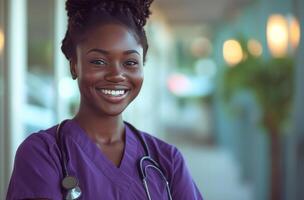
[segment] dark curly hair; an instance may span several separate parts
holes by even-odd
[[[137,41],[142,45],[143,49],[143,58],[145,63],[146,54],[148,49],[148,44],[146,34],[144,28],[147,19],[151,13],[149,9],[151,4],[153,0],[66,0],[66,9],[68,17],[68,27],[64,39],[63,38],[61,49],[67,59],[70,60],[75,57],[76,51],[76,46],[83,38],[85,33],[92,27],[97,24],[115,23],[124,25],[132,31]]]

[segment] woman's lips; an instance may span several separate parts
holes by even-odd
[[[112,103],[117,103],[123,100],[127,95],[129,91],[128,89],[112,89],[100,88],[98,89],[97,90],[98,94],[108,101]]]

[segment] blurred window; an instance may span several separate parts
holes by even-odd
[[[29,134],[39,129],[47,127],[53,124],[55,117],[55,95],[54,72],[54,54],[53,56],[54,48],[54,0],[27,0],[27,42],[28,40],[27,49],[27,58],[28,64],[27,64],[26,87],[27,87],[26,94],[26,113],[27,117],[25,120],[26,133]]]

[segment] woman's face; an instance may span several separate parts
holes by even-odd
[[[95,27],[88,31],[84,40],[76,46],[76,58],[71,63],[71,72],[77,76],[81,97],[81,102],[80,109],[86,109],[82,111],[95,113],[98,115],[106,115],[114,116],[119,115],[138,94],[141,88],[143,80],[143,48],[137,41],[131,31],[124,26],[116,24],[108,24]]]

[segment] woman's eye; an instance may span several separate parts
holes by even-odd
[[[137,61],[136,61],[129,60],[125,62],[124,65],[132,67],[136,66],[138,63]]]
[[[106,62],[103,60],[93,60],[89,62],[96,65],[106,65]]]

